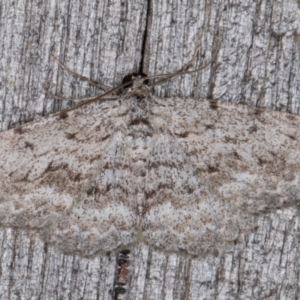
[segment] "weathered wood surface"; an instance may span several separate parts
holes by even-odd
[[[172,95],[203,97],[299,113],[300,94],[299,90],[300,4],[295,0],[279,1],[172,1],[92,1],[2,1],[0,13],[1,30],[0,91],[1,130],[5,130],[71,105],[47,98],[41,86],[44,81],[51,81],[53,93],[70,97],[94,94],[101,91],[64,73],[50,56],[52,52],[74,70],[79,73],[108,85],[117,85],[124,75],[132,71],[142,70],[149,75],[176,71],[189,61],[197,46],[201,45],[201,54],[194,65],[199,67],[211,58],[213,49],[221,41],[215,62],[199,73],[178,77],[155,89],[155,93],[162,98]],[[299,212],[295,206],[260,217],[259,227],[243,237],[243,241],[212,255],[195,258],[181,254],[163,253],[145,245],[137,245],[131,249],[131,277],[125,299],[299,299]],[[116,266],[116,252],[101,254],[91,258],[83,258],[76,255],[66,255],[40,240],[35,234],[24,229],[1,228],[0,299],[112,299]]]

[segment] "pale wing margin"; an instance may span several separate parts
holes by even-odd
[[[240,209],[256,214],[293,205],[300,199],[300,117],[295,115],[217,101],[212,101],[201,99],[193,99],[171,98],[166,100],[164,111],[170,129],[174,134],[178,143],[183,147],[200,174],[206,179],[213,188],[223,199]]]
[[[49,116],[12,130],[0,134],[0,224],[8,226],[23,226],[33,228],[41,228],[54,222],[70,209],[74,200],[87,183],[98,167],[98,162],[113,130],[113,118],[117,111],[118,105],[112,102],[95,103],[82,107],[67,114]]]

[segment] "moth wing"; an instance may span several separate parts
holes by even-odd
[[[132,243],[135,239],[138,233],[138,219],[133,184],[133,176],[130,161],[130,154],[128,150],[125,133],[121,129],[115,131],[105,148],[97,170],[89,183],[77,198],[68,214],[58,220],[60,221],[49,229],[44,227],[43,234],[46,239],[57,245],[68,252],[72,252],[76,251],[89,255],[93,254],[99,251],[109,251],[116,248],[121,245],[126,245]]]
[[[205,178],[222,199],[241,210],[250,213],[255,214],[272,210],[293,204],[300,200],[300,117],[286,113],[259,109],[242,105],[198,99],[181,99],[175,98],[168,100],[164,113],[170,128],[176,137],[177,141],[185,151],[201,176]]]
[[[121,230],[122,224],[118,217],[133,225],[135,217],[131,208],[124,209],[121,216],[117,216],[117,212],[110,217],[108,216],[118,205],[126,200],[124,195],[113,196],[113,190],[118,193],[111,181],[119,181],[123,174],[109,174],[107,165],[106,171],[101,169],[107,164],[110,153],[105,153],[106,149],[122,147],[122,137],[113,132],[115,118],[118,114],[118,104],[111,102],[100,104],[96,103],[84,106],[59,117],[51,116],[25,125],[15,130],[10,130],[0,134],[0,190],[0,221],[1,225],[43,229],[44,236],[49,236],[49,232],[54,231],[58,224],[62,224],[62,220],[69,220],[68,224],[75,227],[73,237],[69,230],[65,237],[69,238],[70,250],[73,246],[80,251],[84,251],[78,241],[78,235],[75,234],[82,223],[76,227],[74,216],[80,217],[78,202],[81,203],[82,214],[86,212],[85,206],[94,205],[94,213],[85,218],[95,217],[94,223],[89,219],[88,226],[95,226],[107,228],[106,222],[115,222],[115,237]],[[91,227],[82,234],[82,240],[87,239],[90,232],[95,232],[95,228]],[[129,175],[123,186],[127,192],[131,188]],[[114,156],[120,158],[126,151],[125,147],[122,154]],[[103,190],[108,189],[107,196],[103,195]],[[64,231],[60,231],[60,237],[64,237]],[[95,181],[100,185],[97,190],[95,186]],[[122,239],[114,242],[118,244],[122,243]],[[94,203],[86,204],[87,200]],[[75,236],[77,240],[71,240]],[[98,238],[98,246],[101,251]],[[105,242],[102,248],[106,248]],[[114,165],[116,171],[118,166]]]
[[[240,212],[221,199],[218,194],[214,192],[213,188],[201,176],[182,148],[168,130],[161,130],[161,132],[155,134],[153,146],[149,156],[145,193],[145,206],[143,220],[143,235],[148,243],[167,250],[176,251],[185,251],[192,254],[197,254],[214,250],[223,244],[236,239],[242,227],[248,226],[248,222],[247,218],[241,218]]]

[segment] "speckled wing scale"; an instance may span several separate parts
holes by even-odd
[[[192,253],[200,253],[209,251],[227,241],[232,241],[238,237],[240,226],[239,221],[241,216],[235,208],[224,202],[208,183],[204,179],[195,166],[190,160],[181,146],[171,134],[172,133],[166,128],[161,130],[155,137],[148,161],[145,191],[145,201],[146,209],[143,218],[143,233],[147,242],[152,245],[172,251],[181,251]]]
[[[250,229],[257,214],[296,203],[300,197],[300,166],[300,135],[299,130],[300,118],[289,114],[261,110],[243,106],[200,99],[171,98],[162,100],[156,98],[137,82],[119,100],[94,102],[69,112],[62,117],[54,115],[0,134],[0,221],[2,225],[32,228],[38,231],[43,238],[59,247],[65,252],[78,252],[84,255],[90,255],[102,251],[107,251],[138,242],[144,242],[168,251],[183,252],[198,255],[217,249],[237,238],[240,233]]]

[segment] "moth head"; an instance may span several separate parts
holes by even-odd
[[[125,89],[133,88],[135,84],[136,83],[141,82],[142,85],[146,85],[150,82],[149,81],[147,78],[144,82],[142,79],[148,76],[144,73],[139,73],[133,72],[135,73],[131,73],[125,76],[122,81],[122,84],[126,84],[124,83],[128,82],[128,85],[125,85],[124,88]]]
[[[146,85],[150,82],[149,81],[148,79],[142,79],[147,77],[147,75],[143,73],[137,74],[139,73],[132,73],[125,76],[122,81],[122,84],[126,84],[128,81],[128,85],[125,85],[123,88],[127,90],[128,95],[143,99],[150,91],[149,87]]]

